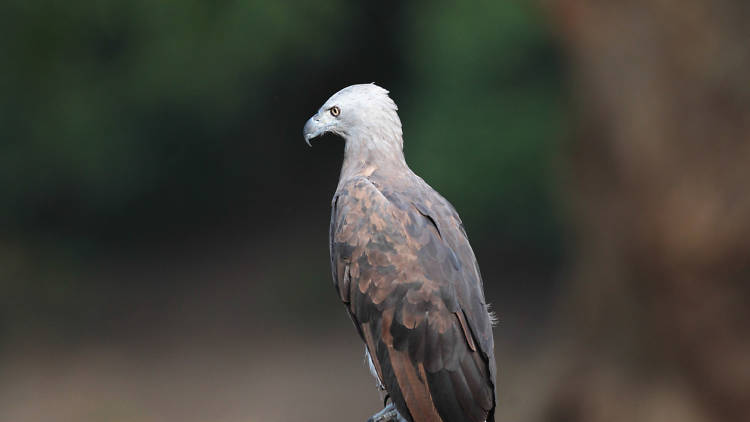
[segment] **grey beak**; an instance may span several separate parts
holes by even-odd
[[[319,122],[315,115],[308,120],[304,126],[303,131],[303,136],[308,146],[311,146],[310,140],[318,136],[322,133],[322,129],[319,124]]]

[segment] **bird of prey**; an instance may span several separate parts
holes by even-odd
[[[484,294],[479,268],[460,218],[452,205],[407,166],[403,152],[402,129],[396,106],[386,90],[374,84],[348,86],[330,97],[304,127],[303,134],[306,142],[325,133],[333,133],[345,139],[344,158],[338,185],[332,200],[330,228],[330,254],[334,286],[365,344],[366,359],[381,391],[385,394],[385,408],[371,417],[369,421],[380,422],[391,420],[415,422],[472,422],[493,421],[496,402],[495,366],[491,316]]]

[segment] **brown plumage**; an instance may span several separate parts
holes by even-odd
[[[331,97],[305,127],[306,140],[326,132],[336,132],[346,139],[345,157],[339,184],[333,199],[330,229],[330,252],[334,284],[368,350],[377,374],[401,416],[408,421],[477,421],[494,420],[495,396],[495,367],[491,320],[484,297],[479,269],[459,216],[448,202],[408,168],[403,157],[400,125],[395,106],[383,89],[373,84],[350,86]]]

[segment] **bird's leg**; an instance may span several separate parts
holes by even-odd
[[[380,411],[375,414],[369,418],[367,422],[408,422],[399,413],[396,409],[394,403],[392,402],[387,405]]]

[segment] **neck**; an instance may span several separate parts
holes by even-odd
[[[347,138],[345,146],[344,157],[340,179],[342,182],[353,177],[362,176],[369,176],[376,170],[385,170],[398,172],[408,170],[403,153],[400,139],[381,139],[366,135],[364,136]]]

